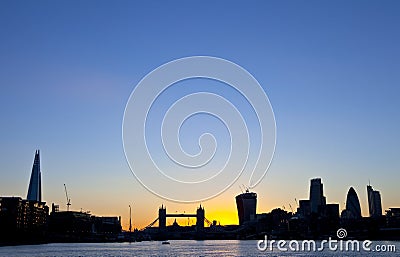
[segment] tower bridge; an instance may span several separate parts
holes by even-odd
[[[205,217],[205,212],[204,208],[200,205],[197,209],[195,214],[181,213],[167,213],[166,208],[167,207],[163,205],[159,208],[158,217],[158,218],[154,220],[154,221],[144,228],[140,230],[144,230],[151,227],[152,227],[158,222],[158,226],[160,231],[166,230],[167,225],[166,224],[166,219],[169,218],[176,218],[189,217],[196,218],[196,230],[201,232],[204,228],[204,223],[206,222],[209,227],[212,223]]]
[[[204,225],[205,213],[204,207],[200,205],[195,214],[178,213],[172,214],[167,214],[166,209],[167,208],[162,205],[159,209],[159,214],[158,219],[159,225],[159,229],[162,230],[166,229],[166,218],[169,217],[196,217],[196,230],[199,231],[204,229]]]

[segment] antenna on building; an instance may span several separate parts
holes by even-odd
[[[243,190],[241,186],[239,184],[239,187],[241,191],[242,194],[243,192]]]

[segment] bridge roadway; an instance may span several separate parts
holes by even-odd
[[[166,217],[197,217],[197,214],[184,214],[178,213],[180,214],[166,214]]]

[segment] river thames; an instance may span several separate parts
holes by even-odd
[[[378,245],[383,246],[395,246],[395,250],[377,253],[375,249],[368,252],[361,249],[358,251],[332,251],[327,247],[321,251],[290,251],[278,251],[276,244],[271,252],[269,248],[265,251],[260,251],[257,247],[257,241],[250,240],[246,241],[232,240],[220,240],[216,241],[210,240],[203,241],[183,240],[177,241],[169,241],[171,244],[163,244],[159,241],[150,241],[127,243],[55,243],[39,245],[32,245],[10,246],[0,247],[0,256],[5,256],[9,257],[16,256],[61,257],[67,257],[86,256],[90,257],[99,256],[179,256],[399,256],[400,242],[396,241],[374,241],[371,246],[371,249]]]

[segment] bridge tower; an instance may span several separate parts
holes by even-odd
[[[166,207],[165,207],[162,205],[159,209],[159,229],[161,230],[165,230],[166,228]]]
[[[204,224],[205,212],[204,207],[201,206],[201,203],[200,206],[197,210],[196,219],[196,230],[199,231],[203,231],[204,229]]]

